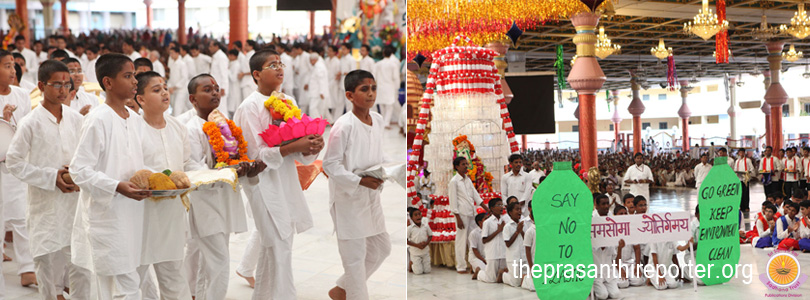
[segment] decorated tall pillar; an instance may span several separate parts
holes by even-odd
[[[185,45],[187,42],[185,23],[185,0],[178,0],[178,28],[177,33],[178,41],[180,45]]]
[[[600,13],[582,12],[571,17],[571,21],[577,32],[573,39],[577,47],[577,59],[570,72],[567,80],[572,89],[577,91],[579,99],[579,124],[580,138],[579,145],[582,162],[582,170],[588,170],[592,167],[598,167],[597,152],[596,117],[596,93],[602,86],[606,78],[595,57],[595,45],[597,41],[595,30],[600,17]]]
[[[641,141],[641,130],[642,132],[640,116],[645,111],[645,107],[639,96],[640,85],[639,87],[637,75],[632,75],[631,80],[632,100],[627,110],[633,115],[633,153],[637,153],[642,152]]]
[[[734,77],[729,78],[730,101],[730,105],[727,111],[729,116],[730,124],[730,135],[729,146],[733,148],[738,147],[737,142],[739,140],[739,136],[737,134],[737,115],[741,110],[736,100],[736,78]]]
[[[689,123],[689,119],[691,116],[691,112],[687,104],[688,93],[693,87],[688,86],[688,80],[680,80],[680,91],[682,100],[682,104],[678,111],[678,115],[681,119],[682,135],[682,150],[685,154],[690,149],[689,134],[688,127]]]
[[[232,47],[235,41],[240,41],[243,45],[247,42],[248,28],[248,0],[230,0],[230,29],[229,41],[230,43],[229,48]]]
[[[67,35],[69,34],[68,23],[68,13],[66,5],[68,1],[69,0],[60,0],[60,4],[61,4],[60,8],[61,20],[61,26],[60,24],[61,30],[63,35]]]
[[[612,97],[614,109],[614,113],[611,119],[613,123],[614,127],[614,146],[618,151],[619,147],[620,139],[619,140],[620,124],[622,120],[619,114],[618,109],[619,94],[618,90],[612,90],[611,92],[613,97]]]
[[[784,45],[783,41],[771,41],[765,44],[769,54],[768,59],[771,75],[771,83],[766,92],[765,97],[766,102],[771,106],[771,136],[772,142],[771,144],[775,151],[783,147],[782,122],[782,106],[788,101],[788,96],[780,82],[781,61],[782,61],[781,51]]]
[[[152,24],[153,14],[151,6],[152,2],[152,0],[145,0],[143,1],[146,6],[146,26],[148,29],[152,29]]]
[[[771,108],[767,101],[763,101],[761,109],[765,116],[765,137],[767,146],[772,146],[771,125]],[[766,71],[768,70],[762,72],[764,78],[763,83],[767,92],[771,82],[770,71]]]
[[[15,0],[15,13],[18,15],[25,26],[25,28],[20,34],[25,37],[25,43],[26,47],[31,48],[30,39],[30,31],[28,27],[30,23],[29,22],[28,15],[27,0]]]
[[[54,24],[53,4],[54,4],[53,0],[42,0],[41,3],[43,8],[42,12],[43,16],[43,24],[46,36],[52,34],[54,28]]]

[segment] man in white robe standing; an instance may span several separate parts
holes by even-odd
[[[189,79],[189,74],[188,67],[185,60],[180,57],[180,53],[178,47],[169,49],[170,57],[173,59],[169,61],[169,67],[171,72],[167,83],[171,97],[172,107],[172,116],[178,116],[186,112],[190,107],[188,100],[188,96],[187,87]]]
[[[344,114],[344,108],[346,113],[352,111],[352,105],[345,96],[345,76],[350,72],[357,69],[357,62],[351,54],[352,48],[349,43],[344,43],[339,47],[340,69],[340,78],[338,99],[334,100],[337,111],[334,115],[336,118]]]
[[[326,118],[329,114],[328,110],[331,103],[328,82],[328,71],[322,57],[320,57],[317,53],[313,52],[308,55],[312,66],[310,73],[309,82],[306,86],[306,96],[310,105],[306,114],[313,118]]]
[[[462,274],[467,273],[467,261],[465,258],[468,242],[469,233],[479,225],[475,225],[476,205],[482,205],[483,201],[468,175],[469,162],[462,155],[453,160],[453,166],[456,172],[448,185],[448,198],[450,205],[450,211],[455,215],[457,232],[456,236],[455,251],[456,264],[455,265],[457,272]],[[472,259],[472,256],[467,259]]]
[[[165,68],[163,64],[160,60],[160,53],[156,50],[152,50],[149,54],[149,58],[152,63],[153,67],[153,70],[165,78],[166,76]]]
[[[341,114],[337,114],[338,107],[342,111],[344,106],[342,102],[338,102],[338,100],[342,100],[343,96],[339,95],[341,79],[340,72],[340,60],[338,56],[338,50],[337,46],[331,45],[326,48],[326,52],[328,57],[326,61],[327,71],[328,71],[327,76],[330,95],[330,102],[327,106],[331,109],[326,119],[332,124]]]
[[[256,90],[257,86],[253,81],[253,79],[250,74],[249,59],[255,52],[256,41],[248,39],[244,49],[246,52],[245,54],[240,56],[240,61],[241,69],[238,77],[240,81],[240,85],[242,92],[242,98],[240,101],[249,95]]]
[[[281,86],[281,92],[288,95],[294,95],[295,82],[294,69],[295,60],[292,56],[288,54],[289,50],[287,45],[280,44],[276,46],[277,53],[280,53],[280,59],[284,66],[283,70],[286,75],[284,78],[284,81]],[[250,76],[252,80],[252,75],[250,75]]]
[[[212,57],[206,54],[202,53],[200,49],[202,46],[195,45],[190,48],[190,54],[194,60],[195,64],[195,69],[197,74],[210,73],[211,69]]]
[[[230,89],[229,82],[229,60],[227,56],[223,51],[221,44],[217,41],[213,40],[209,42],[208,49],[212,54],[211,58],[210,73],[218,83],[223,83],[220,87],[220,94],[222,98],[218,110],[223,113],[228,117],[228,98],[227,89]]]
[[[380,113],[383,117],[383,124],[386,129],[390,129],[392,115],[398,102],[397,100],[400,82],[400,63],[394,54],[395,49],[391,46],[385,46],[384,51],[385,58],[376,63],[374,75],[378,86],[377,93],[377,103],[380,109]]]
[[[361,58],[359,62],[359,69],[367,71],[373,74],[376,80],[375,65],[375,60],[370,57],[370,46],[365,44],[360,47]]]

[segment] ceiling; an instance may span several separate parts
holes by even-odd
[[[667,48],[672,46],[678,79],[705,78],[722,78],[725,72],[732,76],[741,73],[753,73],[768,69],[765,41],[754,38],[751,34],[751,30],[760,26],[762,13],[766,14],[770,27],[789,23],[800,2],[796,0],[727,0],[727,19],[729,23],[729,48],[732,53],[728,64],[716,64],[713,55],[715,48],[714,38],[705,41],[698,36],[684,34],[683,24],[691,20],[701,7],[701,0],[621,0],[614,5],[615,13],[603,15],[599,23],[605,27],[605,32],[614,44],[621,44],[621,54],[615,54],[599,61],[607,79],[604,88],[613,89],[629,88],[629,69],[640,73],[650,85],[666,82],[666,63],[650,55],[650,48],[657,46],[659,38],[664,38]],[[510,51],[526,52],[526,71],[554,71],[555,45],[562,44],[564,48],[566,75],[570,69],[570,59],[576,52],[572,40],[576,32],[570,21],[566,20],[555,23],[550,23],[525,32],[521,38],[517,47],[512,47]],[[789,36],[784,36],[779,39],[786,41],[784,51],[788,50],[790,42],[795,44],[796,50],[806,52],[810,58],[810,36],[802,41]],[[808,63],[807,58],[791,63],[783,60],[783,68],[801,67]],[[709,5],[712,11],[716,13],[714,0]]]

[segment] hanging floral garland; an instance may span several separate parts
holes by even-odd
[[[728,34],[728,30],[722,30],[716,34],[716,63],[729,63]],[[716,7],[718,24],[722,24],[726,19],[726,0],[716,0]]]

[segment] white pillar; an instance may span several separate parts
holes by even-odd
[[[79,12],[78,10],[79,20],[79,32],[89,32],[90,28],[89,27],[89,12],[84,10],[80,10]]]
[[[61,26],[60,28],[61,20],[61,5],[56,5],[57,8],[53,10],[53,32],[56,33],[61,34]],[[58,3],[60,2],[56,1],[54,2]]]
[[[103,28],[111,28],[110,13],[109,11],[104,11],[103,13],[102,11],[103,23]]]
[[[739,136],[737,134],[737,120],[736,116],[741,110],[736,100],[736,78],[732,77],[729,79],[730,101],[730,106],[727,111],[730,118],[730,137],[733,141],[729,141],[729,147],[734,148],[738,147],[738,143],[734,140],[739,140]],[[729,148],[729,153],[731,152]]]
[[[131,23],[132,25],[132,13],[130,12],[125,12],[123,13],[124,17],[124,23],[125,23],[122,27],[125,29],[130,29],[132,28]]]

